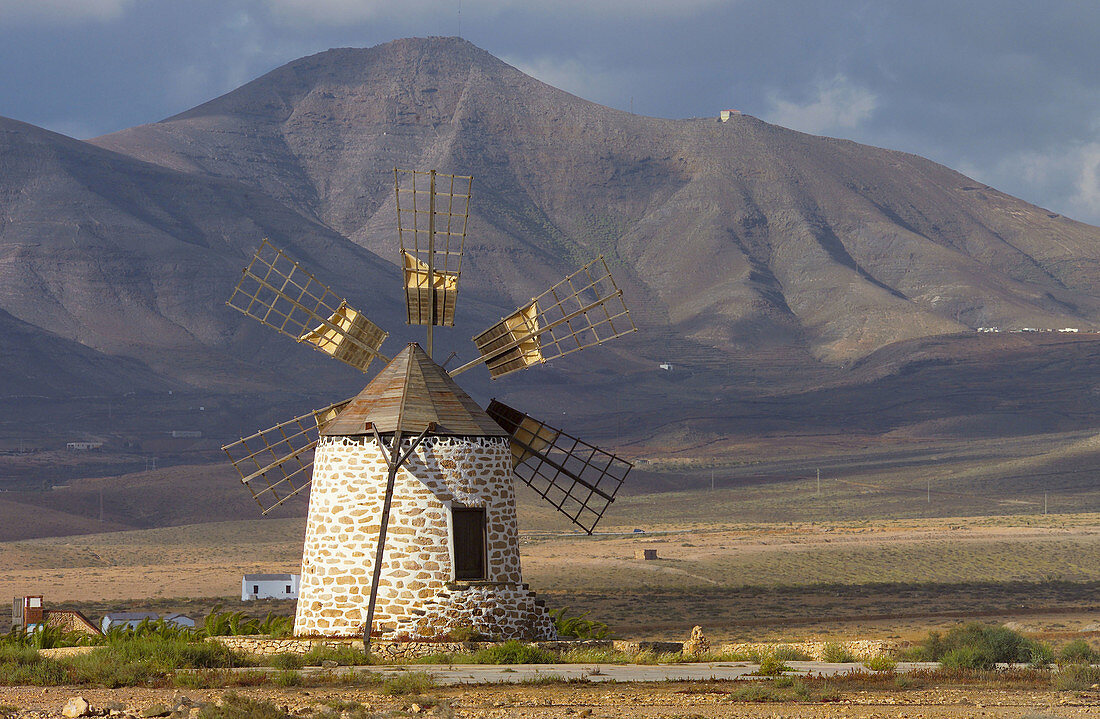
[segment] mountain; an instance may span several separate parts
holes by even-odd
[[[431,169],[475,175],[456,330],[436,332],[438,357],[473,355],[468,338],[594,255],[606,255],[640,329],[636,335],[491,384],[481,369],[462,376],[463,386],[481,401],[493,395],[612,444],[705,452],[709,442],[768,434],[948,431],[962,433],[1058,431],[1095,422],[1079,405],[1094,393],[1094,336],[975,335],[975,327],[1100,329],[1100,229],[1053,214],[914,155],[796,132],[747,116],[666,120],[609,109],[545,85],[459,38],[402,39],[368,49],[337,49],[296,60],[221,97],[165,120],[82,142],[13,120],[0,119],[0,365],[13,369],[4,390],[14,397],[40,385],[52,401],[97,402],[84,432],[114,422],[115,396],[130,391],[143,397],[114,431],[117,442],[193,425],[217,441],[356,392],[366,379],[230,311],[223,304],[255,245],[268,236],[392,334],[384,349],[392,354],[422,331],[405,326],[397,258],[393,167]],[[1008,410],[1003,397],[1055,377],[1057,392],[1032,392]],[[36,430],[25,423],[9,426],[1,440]],[[55,429],[67,412],[59,406],[49,419]]]
[[[469,283],[497,284],[521,300],[548,278],[601,251],[616,260],[648,330],[661,329],[730,351],[774,345],[801,350],[824,362],[847,363],[895,341],[987,327],[1100,326],[1100,231],[1027,204],[917,156],[789,131],[753,118],[660,120],[608,109],[547,86],[460,39],[399,40],[373,49],[336,49],[293,62],[219,98],[178,116],[97,139],[97,145],[186,172],[232,178],[285,202],[388,260],[394,257],[392,166],[434,167],[476,175]]]

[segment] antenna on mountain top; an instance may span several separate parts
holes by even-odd
[[[521,579],[513,477],[523,481],[586,533],[591,535],[631,469],[631,463],[495,400],[484,411],[452,378],[482,363],[493,379],[637,331],[602,255],[580,268],[472,339],[480,357],[449,372],[431,359],[433,327],[453,325],[472,186],[472,177],[394,168],[394,177],[407,323],[427,326],[427,351],[412,343],[391,360],[379,352],[386,334],[265,238],[227,303],[244,314],[364,372],[375,357],[388,363],[357,396],[296,417],[222,447],[264,514],[311,488],[295,634],[341,636],[362,631],[368,653],[372,636],[436,638],[471,622],[480,633],[514,639],[521,630],[545,639],[555,636],[553,622]],[[494,610],[472,614],[462,583],[474,582]],[[397,551],[382,564],[393,511]]]

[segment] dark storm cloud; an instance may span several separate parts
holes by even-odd
[[[767,2],[704,0],[662,3],[633,0],[546,0],[539,2],[468,0],[451,2],[347,0],[39,0],[0,0],[0,114],[85,137],[168,116],[222,93],[291,59],[336,46],[369,46],[402,36],[459,34],[469,40],[543,80],[597,102],[662,117],[703,116],[730,107],[805,131],[833,135],[918,153],[961,170],[1010,193],[1087,221],[1100,222],[1100,54],[1100,5],[1075,2]]]

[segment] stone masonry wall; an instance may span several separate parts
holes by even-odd
[[[375,633],[383,637],[434,638],[465,624],[472,614],[468,598],[460,600],[464,609],[443,621],[420,622],[420,611],[455,601],[447,585],[454,580],[450,506],[485,507],[487,526],[487,580],[501,589],[482,595],[492,611],[477,614],[486,634],[513,633],[518,626],[544,627],[538,618],[531,618],[534,599],[522,584],[510,450],[506,438],[430,437],[421,444],[397,474],[375,614]],[[360,636],[365,618],[385,492],[386,462],[372,437],[322,437],[316,451],[295,629],[296,636]],[[546,612],[537,606],[539,617]]]
[[[411,617],[396,624],[397,637],[437,636],[445,634],[450,627],[469,627],[484,635],[498,639],[553,639],[557,635],[550,614],[525,584],[453,583],[413,613]]]

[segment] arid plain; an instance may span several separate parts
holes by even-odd
[[[595,536],[578,533],[528,489],[519,487],[524,578],[554,607],[568,606],[610,624],[619,638],[682,640],[697,623],[716,641],[786,640],[837,637],[914,639],[931,629],[975,618],[1014,622],[1023,630],[1053,636],[1100,630],[1100,490],[1092,479],[1100,438],[1087,432],[1005,439],[933,441],[835,451],[803,440],[782,459],[754,460],[748,451],[740,462],[672,456],[640,463],[637,489],[666,489],[620,495]],[[234,602],[243,572],[298,570],[304,526],[302,517],[282,517],[0,543],[0,590],[10,595],[43,593],[49,602],[82,607],[94,614],[113,608],[153,606],[203,612],[218,602]],[[635,559],[640,548],[657,549],[657,560]],[[757,448],[758,456],[777,455],[773,448]]]

